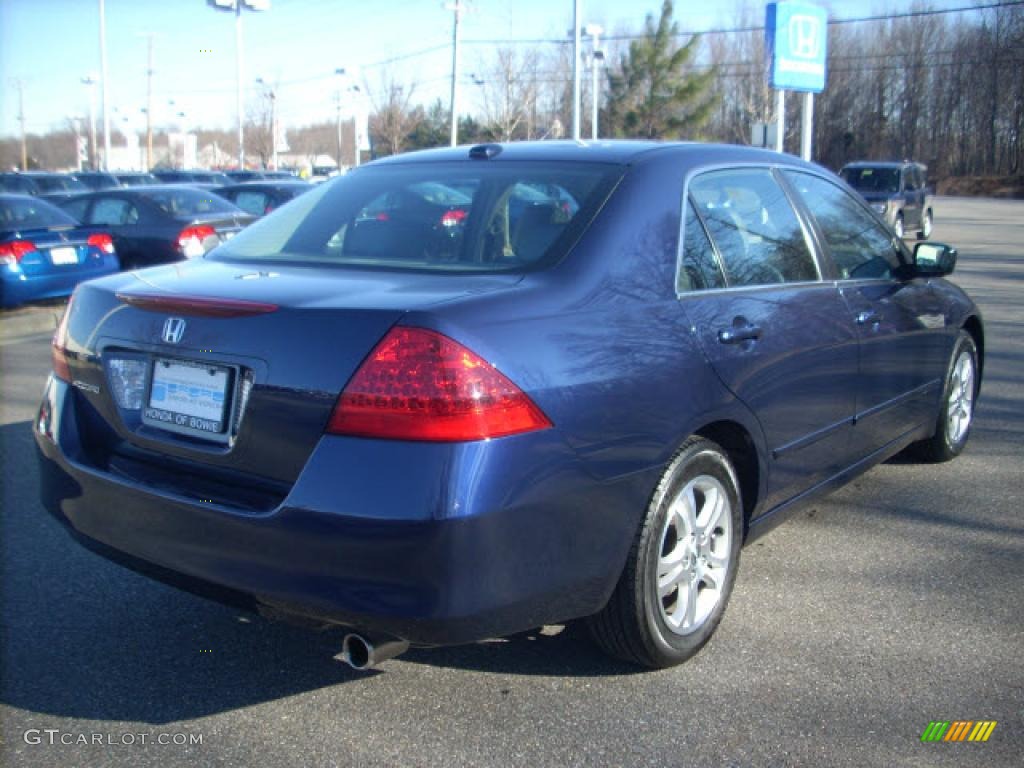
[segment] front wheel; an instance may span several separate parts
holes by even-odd
[[[687,439],[670,463],[651,500],[618,583],[606,607],[587,622],[595,642],[611,655],[652,669],[677,665],[694,655],[712,635],[723,614],[735,580],[743,530],[743,522],[738,482],[728,455],[716,444],[699,436]]]
[[[917,453],[927,461],[938,462],[949,461],[961,453],[966,444],[973,418],[975,403],[979,388],[977,348],[971,334],[961,330],[954,349],[946,379],[946,383],[937,419],[935,434],[930,438],[917,444]]]

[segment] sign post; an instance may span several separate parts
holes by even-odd
[[[781,152],[784,132],[784,91],[789,90],[804,92],[801,139],[801,157],[810,161],[813,130],[813,94],[821,92],[825,87],[827,46],[827,9],[806,3],[783,0],[766,6],[766,51],[768,56],[770,85],[779,91],[777,107],[778,135],[776,139],[776,149]]]

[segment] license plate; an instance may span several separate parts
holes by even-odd
[[[196,362],[157,359],[154,363],[148,402],[143,414],[144,421],[176,431],[192,433],[222,434],[226,429],[225,416],[227,412],[230,369],[224,367]]]
[[[50,249],[50,254],[51,262],[55,265],[69,265],[78,263],[78,257],[77,250],[72,247],[59,247]]]

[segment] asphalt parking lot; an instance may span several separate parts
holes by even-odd
[[[163,587],[100,559],[72,542],[37,503],[37,472],[30,427],[49,362],[47,332],[5,335],[0,343],[0,453],[3,463],[0,527],[0,763],[12,766],[381,765],[1017,766],[1024,744],[1024,201],[938,199],[934,237],[961,249],[955,280],[969,290],[986,315],[987,355],[984,383],[970,444],[961,459],[940,467],[891,461],[796,517],[744,551],[733,600],[716,636],[697,657],[678,669],[643,673],[607,660],[570,626],[462,648],[412,651],[370,673],[356,673],[336,659],[342,636],[275,624]],[[920,735],[931,720],[997,720],[988,743],[921,743]]]

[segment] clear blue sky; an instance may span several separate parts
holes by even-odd
[[[447,103],[452,15],[439,0],[272,0],[270,12],[244,14],[247,99],[257,94],[256,76],[278,83],[278,111],[286,128],[332,117],[335,68],[359,68],[372,87],[386,69],[401,82],[416,82],[416,100],[425,103],[442,96]],[[235,52],[233,15],[209,8],[204,0],[106,0],[110,103],[113,123],[144,129],[146,94],[146,33],[155,34],[154,119],[160,127],[182,111],[188,124],[230,128],[235,121]],[[27,131],[40,132],[63,125],[68,117],[88,115],[88,95],[80,77],[100,69],[97,0],[0,0],[0,136],[18,132],[16,79],[23,80]],[[494,46],[471,41],[559,37],[571,27],[573,0],[470,0],[471,11],[463,15],[463,74],[482,68]],[[675,15],[684,30],[733,25],[744,8],[760,20],[764,3],[751,0],[676,0]],[[599,23],[608,31],[635,31],[641,27],[645,14],[660,9],[659,0],[583,0],[583,21]],[[906,10],[912,0],[833,0],[827,4],[835,17],[852,17],[887,9]],[[931,0],[934,7],[960,7],[972,4],[970,0]],[[378,62],[435,47],[435,51],[382,65]]]

